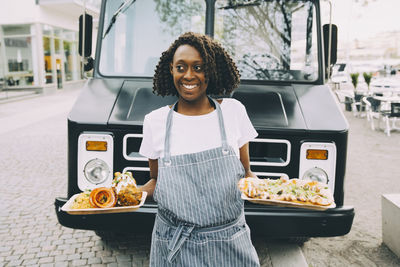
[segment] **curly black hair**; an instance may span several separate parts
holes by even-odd
[[[239,86],[240,76],[238,69],[230,56],[221,45],[210,37],[206,35],[191,32],[187,32],[178,37],[165,52],[162,53],[160,60],[155,70],[155,74],[153,80],[153,93],[163,96],[172,95],[179,95],[174,84],[172,75],[170,71],[170,64],[173,60],[175,52],[180,45],[189,45],[198,50],[203,60],[204,64],[205,77],[208,84],[206,93],[213,95],[225,95],[229,94]]]

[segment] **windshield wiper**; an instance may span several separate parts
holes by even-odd
[[[103,40],[105,37],[111,29],[115,22],[119,14],[124,12],[137,0],[126,0],[117,10],[113,15],[109,24],[106,31],[105,32],[103,36]]]
[[[260,1],[257,0],[257,1],[243,3],[239,3],[231,4],[227,6],[221,7],[218,8],[220,9],[235,9],[245,7],[254,6],[258,6],[260,5]],[[236,2],[235,0],[234,2]]]

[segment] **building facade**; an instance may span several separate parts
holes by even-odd
[[[45,90],[60,89],[68,84],[82,80],[81,67],[81,58],[78,53],[78,45],[79,15],[83,14],[84,10],[95,17],[94,26],[98,17],[100,0],[20,0],[14,1],[0,0],[0,84],[3,88],[14,89],[42,88]],[[97,36],[95,28],[93,36]]]

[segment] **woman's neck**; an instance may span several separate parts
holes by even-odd
[[[177,107],[176,111],[181,114],[186,115],[192,116],[201,115],[207,114],[211,112],[215,109],[213,105],[210,102],[209,98],[207,96],[205,97],[200,99],[196,101],[187,101],[181,97],[179,99],[177,103]]]

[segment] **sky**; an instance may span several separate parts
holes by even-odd
[[[370,37],[376,36],[377,33],[387,31],[400,31],[400,0],[368,0],[368,4],[364,6],[362,4],[363,0],[359,0],[358,3],[354,0],[332,0],[333,5],[332,20],[338,27],[339,40],[347,42],[356,39],[366,39]],[[325,21],[329,15],[329,5],[325,3],[322,4],[323,13],[326,14]]]

